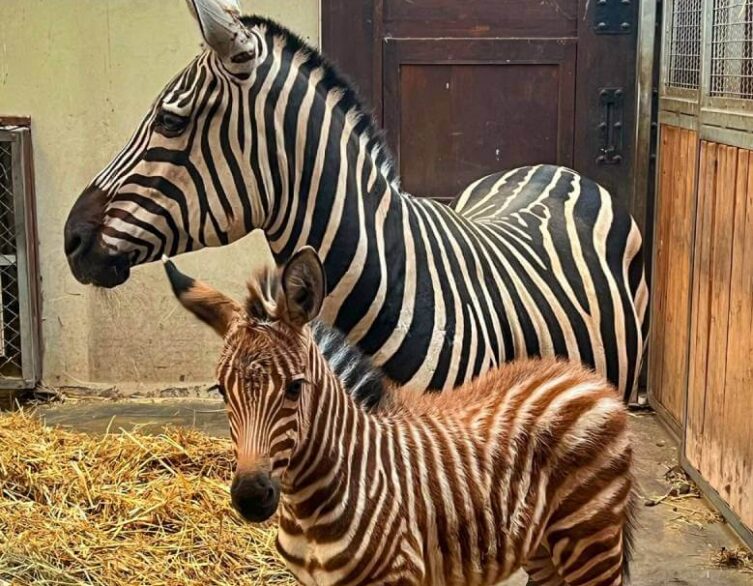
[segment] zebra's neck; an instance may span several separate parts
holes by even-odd
[[[467,233],[465,220],[448,207],[429,200],[414,198],[402,192],[384,141],[348,84],[319,56],[285,33],[276,34],[269,28],[267,38],[271,50],[254,83],[253,107],[257,148],[250,149],[260,171],[253,173],[261,190],[258,207],[264,208],[262,227],[278,264],[282,264],[303,245],[313,246],[324,263],[328,291],[320,319],[342,331],[392,379],[402,381],[414,389],[449,389],[492,363],[505,329],[504,316],[488,318],[496,329],[492,341],[487,331],[473,331],[485,343],[464,357],[462,345],[453,346],[452,341],[467,328],[476,329],[494,296],[501,296],[501,276],[489,295],[454,283],[465,272],[487,279],[482,270],[493,258],[479,258],[475,251],[476,235]],[[495,277],[504,270],[497,265]]]
[[[364,354],[355,346],[349,343],[341,332],[317,319],[311,325],[312,336],[320,352],[327,362],[329,367],[349,394],[361,408],[370,410],[379,406],[385,393],[386,382],[381,370],[373,365],[370,357]]]
[[[265,20],[269,53],[249,89],[249,110],[256,114],[248,120],[248,131],[255,137],[251,154],[255,188],[238,190],[248,194],[250,207],[260,211],[255,222],[265,233],[276,261],[280,263],[305,244],[315,247],[325,264],[330,289],[338,285],[352,259],[344,258],[342,252],[347,249],[356,255],[365,253],[367,241],[373,245],[378,237],[385,248],[402,245],[402,227],[398,219],[406,196],[401,192],[390,152],[372,117],[361,103],[355,91],[322,56],[312,50],[291,33]],[[388,223],[395,223],[394,230],[389,230]]]

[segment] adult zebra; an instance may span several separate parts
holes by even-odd
[[[322,315],[361,347],[392,379],[416,389],[452,388],[504,360],[525,355],[560,355],[583,361],[605,374],[628,398],[641,365],[647,300],[640,231],[628,213],[614,205],[606,190],[564,167],[540,166],[516,169],[477,180],[449,207],[402,193],[386,145],[358,100],[355,92],[316,51],[278,24],[259,17],[240,17],[235,0],[188,0],[208,47],[166,86],[122,152],[84,190],[71,211],[65,227],[65,249],[73,273],[79,281],[112,288],[126,280],[131,266],[207,246],[224,245],[256,229],[264,230],[278,264],[304,244],[312,245],[324,260],[330,290]]]

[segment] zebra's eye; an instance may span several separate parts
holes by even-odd
[[[166,136],[170,137],[177,136],[185,130],[188,122],[188,118],[174,113],[163,110],[160,110],[156,116],[155,125],[155,130]]]
[[[298,399],[300,395],[304,381],[301,379],[293,379],[288,385],[285,392],[285,395],[288,400],[294,401]]]

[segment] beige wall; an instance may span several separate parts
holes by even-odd
[[[43,285],[44,380],[51,386],[106,384],[132,390],[135,383],[166,387],[211,379],[218,346],[213,336],[176,306],[159,264],[136,268],[127,284],[109,292],[80,286],[69,273],[63,253],[62,232],[67,213],[79,192],[122,146],[162,86],[198,52],[200,36],[183,0],[4,0],[0,24],[0,115],[31,115],[35,160],[40,254]],[[265,241],[256,234],[224,249],[206,250],[178,258],[181,269],[238,295],[251,266],[268,259]],[[258,0],[244,3],[244,8],[279,20],[312,42],[318,42],[318,0]]]

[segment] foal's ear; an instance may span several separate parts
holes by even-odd
[[[241,20],[241,10],[238,0],[186,0],[189,8],[198,23],[203,37],[206,43],[225,63],[231,72],[240,75],[248,74],[260,57],[263,51],[263,41],[261,36],[248,29]]]
[[[308,246],[301,249],[291,257],[282,270],[281,287],[277,300],[278,316],[292,326],[301,327],[317,317],[321,309],[326,292],[326,277],[322,263],[314,249]]]
[[[237,302],[205,284],[190,277],[180,272],[173,262],[163,257],[166,272],[174,293],[182,305],[197,317],[213,328],[220,336],[224,337],[233,318],[242,311],[241,307]]]

